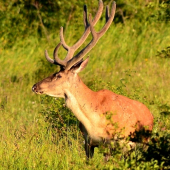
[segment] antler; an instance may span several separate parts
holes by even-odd
[[[45,53],[45,56],[48,61],[54,64],[60,65],[61,66],[68,70],[75,64],[79,61],[95,46],[99,39],[100,39],[110,26],[113,20],[115,13],[116,6],[115,2],[113,2],[111,11],[111,15],[109,17],[109,9],[107,5],[106,10],[106,23],[102,29],[101,31],[97,32],[94,29],[94,27],[101,16],[103,9],[103,4],[102,0],[99,0],[99,5],[98,10],[93,20],[92,21],[91,13],[89,16],[89,22],[88,24],[87,15],[87,8],[85,4],[84,9],[84,18],[83,16],[85,29],[84,33],[80,39],[71,47],[66,44],[63,34],[63,27],[61,27],[60,32],[60,42],[56,47],[53,54],[54,58],[54,60],[49,57],[46,49]],[[87,38],[91,31],[93,38],[90,43],[75,56],[73,58],[73,56],[75,52],[84,42]],[[68,51],[68,52],[64,60],[59,59],[58,56],[58,50],[61,45]]]
[[[66,67],[68,61],[73,57],[74,53],[84,42],[90,33],[90,27],[87,18],[87,8],[85,4],[84,7],[84,15],[83,17],[85,29],[84,33],[81,38],[77,41],[78,42],[71,47],[69,47],[66,43],[63,34],[63,27],[61,27],[60,32],[60,42],[56,47],[53,54],[54,58],[54,60],[50,58],[47,52],[47,49],[45,52],[45,56],[47,60],[51,63]],[[103,9],[103,2],[100,0],[98,10],[94,19],[92,22],[93,25],[95,25],[101,16]],[[57,54],[58,52],[58,50],[61,45],[68,51],[66,58],[63,60],[59,59]]]

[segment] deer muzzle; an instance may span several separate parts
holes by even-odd
[[[38,88],[37,84],[34,84],[32,88],[32,91],[38,94],[42,94],[43,92],[44,91],[40,91]]]

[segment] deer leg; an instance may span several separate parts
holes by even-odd
[[[90,158],[92,158],[94,154],[94,150],[95,146],[90,146]]]
[[[93,157],[94,151],[94,147],[96,146],[91,146],[91,140],[83,124],[80,122],[79,125],[79,127],[81,131],[83,134],[85,141],[85,150],[87,158],[88,159]]]
[[[88,159],[93,157],[94,153],[94,149],[97,145],[96,146],[92,146],[91,143],[92,143],[90,138],[83,124],[80,122],[79,125],[79,127],[81,131],[83,134],[85,141],[85,150],[87,158]]]
[[[87,159],[92,158],[92,157],[94,153],[94,147],[90,145],[90,139],[88,135],[83,136],[85,137],[85,150],[87,158]]]

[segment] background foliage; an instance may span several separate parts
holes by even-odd
[[[63,99],[56,99],[46,96],[39,96],[32,93],[31,90],[33,84],[57,70],[56,66],[50,65],[45,59],[43,55],[46,48],[51,56],[54,48],[59,41],[59,32],[60,26],[64,26],[64,33],[66,41],[69,45],[73,44],[79,39],[82,34],[84,29],[82,20],[83,6],[85,3],[88,7],[88,11],[94,16],[98,5],[98,0],[71,1],[43,0],[0,0],[0,64],[0,115],[0,161],[1,169],[170,169],[170,138],[169,134],[170,124],[169,120],[170,112],[170,93],[169,89],[170,71],[169,62],[170,33],[169,29],[170,13],[170,2],[167,0],[141,0],[137,1],[133,0],[121,0],[117,1],[117,10],[114,22],[109,30],[90,53],[90,61],[85,71],[80,75],[84,82],[92,89],[96,91],[104,88],[109,89],[116,93],[124,95],[144,103],[152,112],[155,118],[154,127],[150,143],[148,143],[148,150],[143,150],[143,145],[138,145],[135,150],[130,152],[121,159],[123,153],[121,146],[117,146],[112,152],[112,156],[108,162],[104,164],[102,153],[108,151],[108,146],[102,146],[95,150],[95,157],[87,163],[84,152],[82,136],[78,129],[78,122],[71,111],[65,107]],[[95,29],[99,30],[105,22],[103,14]],[[60,50],[59,55],[64,58],[66,51]],[[111,4],[111,0],[105,0],[104,5]]]

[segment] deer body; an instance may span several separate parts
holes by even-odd
[[[92,157],[94,152],[94,147],[98,145],[100,142],[104,141],[108,142],[115,139],[127,137],[131,135],[136,131],[144,129],[151,131],[153,126],[153,117],[147,107],[141,103],[137,101],[132,100],[124,96],[116,94],[108,90],[102,90],[95,92],[88,88],[82,81],[78,75],[79,72],[83,70],[86,66],[88,62],[89,58],[82,60],[85,54],[92,49],[95,45],[100,37],[106,32],[112,21],[114,17],[115,9],[115,2],[112,6],[111,15],[109,16],[108,8],[106,8],[106,24],[100,32],[96,33],[93,27],[96,23],[100,16],[102,11],[103,5],[102,1],[99,1],[99,8],[93,22],[90,16],[89,24],[87,20],[87,11],[84,7],[85,16],[84,14],[85,31],[83,35],[77,43],[71,47],[66,44],[63,35],[63,29],[61,29],[60,36],[61,42],[57,46],[54,51],[54,61],[49,57],[47,51],[46,51],[45,55],[48,61],[52,63],[60,66],[60,71],[48,77],[34,85],[32,89],[35,93],[40,94],[46,94],[55,97],[60,97],[65,98],[66,106],[71,109],[74,114],[80,122],[80,130],[83,132],[85,140],[85,148],[87,157]],[[93,38],[91,42],[82,50],[75,56],[73,57],[74,52],[85,40],[90,32],[91,31]],[[69,52],[64,60],[60,60],[57,55],[57,51],[61,45]]]
[[[79,78],[79,81],[72,85],[70,89],[66,93],[65,101],[68,108],[70,108],[79,121],[84,125],[90,137],[95,143],[100,141],[103,139],[107,139],[109,140],[113,138],[116,132],[125,128],[125,132],[121,132],[123,136],[127,137],[137,129],[135,125],[138,125],[138,129],[145,126],[152,130],[153,122],[153,117],[147,107],[141,103],[120,95],[118,95],[108,90],[103,90],[96,92],[90,90]],[[119,128],[115,129],[111,124],[109,126],[109,120],[107,121],[105,117],[107,113],[112,115],[112,119],[113,123],[118,123]]]

